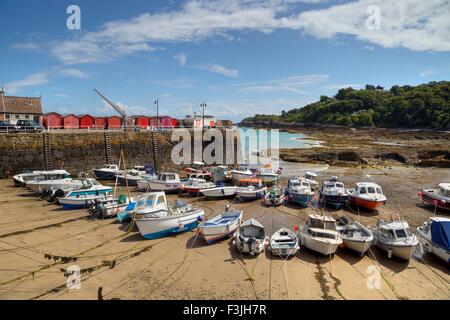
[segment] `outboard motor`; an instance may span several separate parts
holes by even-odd
[[[44,190],[41,195],[40,198],[41,199],[45,199],[49,197],[53,194],[53,190],[49,189],[44,189]]]
[[[339,224],[343,225],[347,225],[349,222],[348,218],[344,216],[343,216],[339,218]]]

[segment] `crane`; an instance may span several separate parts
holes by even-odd
[[[101,93],[95,88],[94,87],[94,92],[100,96],[103,99],[111,106],[122,116],[123,126],[126,127],[127,125],[127,116],[125,111],[121,108],[111,101]]]

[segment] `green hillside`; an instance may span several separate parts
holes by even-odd
[[[282,111],[282,115],[262,115],[258,114],[253,117],[247,118],[242,121],[243,124],[261,123],[266,122],[317,124],[328,124],[348,126],[398,127],[409,128],[426,128],[441,129],[450,127],[450,81],[440,81],[414,86],[400,86],[396,85],[387,90],[379,86],[366,85],[365,89],[357,90],[350,88],[340,89],[334,97],[321,96],[319,101],[309,104],[302,108],[293,109],[288,111]]]

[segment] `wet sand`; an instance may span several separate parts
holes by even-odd
[[[286,261],[272,256],[268,250],[256,257],[242,256],[234,247],[231,238],[210,246],[194,231],[156,240],[143,240],[136,228],[131,229],[129,224],[119,224],[115,219],[93,220],[88,217],[87,210],[67,211],[39,199],[26,189],[12,187],[12,180],[0,180],[0,299],[98,299],[99,287],[103,299],[355,299],[450,299],[450,268],[435,257],[425,254],[422,259],[413,258],[409,263],[394,258],[388,259],[385,253],[374,247],[363,258],[343,248],[332,257],[320,255],[302,247],[296,255]],[[377,218],[389,219],[400,214],[415,228],[433,214],[433,209],[420,207],[417,191],[419,187],[430,187],[441,181],[450,181],[450,169],[398,167],[381,169],[332,167],[320,173],[320,180],[336,174],[349,186],[369,173],[383,188],[389,199],[387,205],[374,213],[360,211],[360,215],[350,209],[337,211],[324,210],[324,213],[337,217],[347,215],[366,224],[375,225]],[[244,218],[254,217],[264,224],[268,236],[284,225],[291,228],[304,222],[307,215],[318,209],[309,208],[303,209],[288,205],[277,208],[265,208],[257,201],[246,203],[231,200],[211,201],[179,197],[205,209],[207,217],[219,211],[228,203],[234,208],[244,210]],[[64,272],[71,264],[81,267],[81,289],[67,290]],[[367,285],[370,265],[378,265],[382,275],[379,289],[369,289]],[[178,197],[172,194],[168,200],[173,201]],[[296,169],[289,164],[290,174]],[[437,212],[447,217],[449,213]]]

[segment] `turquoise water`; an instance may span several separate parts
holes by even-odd
[[[280,149],[283,148],[307,148],[319,145],[319,142],[314,140],[309,140],[305,139],[306,135],[299,133],[291,133],[279,131],[279,142],[278,144]],[[259,135],[259,129],[250,128],[244,127],[239,127],[238,129],[242,138],[247,129],[255,130]],[[271,142],[271,135],[269,130],[267,130],[267,136],[268,144],[272,143]]]

